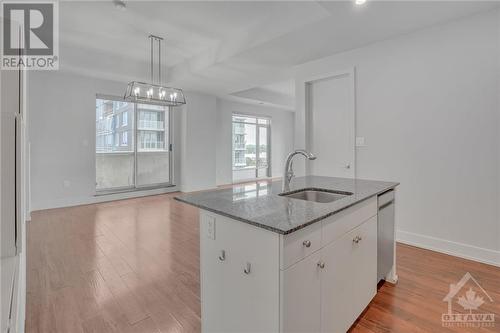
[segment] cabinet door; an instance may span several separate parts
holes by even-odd
[[[335,242],[322,249],[321,256],[325,266],[321,274],[321,308],[322,332],[331,332],[335,333],[346,332],[370,301],[376,293],[377,277],[377,229],[376,215]]]
[[[222,332],[277,332],[279,328],[279,235],[275,233],[237,221],[222,218],[224,222],[223,229],[219,228],[218,234],[224,239],[227,256],[226,268],[223,279],[223,323]]]
[[[321,272],[321,331],[331,333],[345,333],[351,324],[354,313],[352,306],[352,290],[356,287],[352,274],[355,263],[351,261],[353,248],[352,247],[351,232],[336,241],[321,249],[321,259],[325,266]]]
[[[290,332],[320,332],[321,322],[321,313],[320,308],[321,304],[320,285],[320,269],[318,266],[320,259],[320,253],[319,251],[302,260],[282,272],[283,292],[283,332],[289,333]]]
[[[279,238],[278,234],[217,215],[202,212],[200,234],[201,240],[202,332],[277,332],[279,328]],[[215,217],[215,226],[208,227],[210,219]],[[221,261],[222,250],[225,254]]]
[[[378,282],[377,275],[377,216],[370,219],[358,228],[353,237],[359,236],[362,239],[357,243],[353,243],[352,262],[355,263],[352,267],[352,278],[355,287],[352,292],[352,302],[355,319],[360,315],[367,305],[373,298],[377,291],[376,287]]]

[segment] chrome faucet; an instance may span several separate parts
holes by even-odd
[[[302,155],[308,159],[310,160],[314,160],[317,158],[313,154],[301,149],[297,150],[294,150],[296,151],[290,153],[287,157],[284,169],[283,180],[282,188],[282,192],[286,192],[290,191],[290,187],[289,187],[291,179],[294,177],[293,166],[293,157],[298,154]]]

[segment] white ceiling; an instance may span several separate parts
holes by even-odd
[[[93,76],[126,82],[132,80],[147,80],[149,76],[149,42],[146,36],[153,34],[165,37],[163,61],[168,68],[167,83],[187,89],[216,94],[220,96],[246,94],[255,98],[256,91],[268,90],[272,96],[287,95],[293,98],[292,70],[295,65],[462,17],[493,9],[499,3],[490,1],[390,1],[370,0],[362,7],[355,6],[352,0],[323,2],[311,1],[284,2],[280,1],[191,2],[155,1],[126,1],[127,9],[123,11],[116,8],[111,1],[68,1],[60,3],[60,53],[61,69]]]

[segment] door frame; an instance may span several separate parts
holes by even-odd
[[[345,77],[349,77],[350,93],[349,98],[350,102],[349,106],[352,126],[350,127],[349,144],[352,148],[352,154],[351,158],[352,162],[351,168],[353,169],[353,178],[357,179],[357,160],[356,155],[357,155],[355,142],[356,138],[356,67],[351,67],[346,69],[337,71],[323,73],[306,77],[303,81],[304,104],[305,138],[305,148],[313,153],[314,153],[314,148],[312,142],[312,119],[310,93],[310,87],[313,83],[324,80]],[[311,167],[308,162],[305,167],[306,174],[311,175]]]
[[[241,112],[233,111],[231,114],[231,149],[230,153],[233,157],[233,144],[234,146],[233,137],[233,116],[241,116],[245,117],[256,118],[256,158],[255,177],[249,179],[245,179],[239,180],[235,182],[234,177],[233,159],[231,157],[231,183],[238,183],[246,181],[256,180],[270,178],[272,177],[272,163],[271,159],[272,149],[271,150],[272,140],[271,138],[272,134],[272,117],[267,115],[256,114]],[[259,136],[260,128],[258,127],[263,127],[267,128],[267,144],[268,150],[267,152],[268,164],[266,172],[266,176],[262,177],[258,177],[258,164],[260,152],[260,140]],[[268,125],[258,124],[258,120],[259,118],[268,120]]]
[[[260,124],[257,123],[256,128],[256,179],[262,178],[266,178],[271,177],[271,156],[270,150],[271,152],[270,142],[271,140],[270,135],[271,131],[270,118],[268,118],[270,124],[266,125]],[[265,128],[267,132],[267,138],[266,143],[267,149],[266,153],[267,157],[267,161],[266,174],[264,177],[259,177],[260,159],[260,145],[261,147],[260,138],[260,132],[262,128]],[[263,116],[258,118],[264,118]]]

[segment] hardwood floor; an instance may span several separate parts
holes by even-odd
[[[34,212],[28,227],[26,332],[72,333],[77,332],[200,332],[198,209],[173,200],[175,193],[99,204]],[[399,282],[396,286],[385,284],[381,286],[376,297],[349,332],[478,332],[478,328],[443,328],[441,322],[441,314],[447,312],[447,304],[442,300],[448,292],[450,283],[457,283],[466,272],[470,272],[492,298],[493,304],[485,298],[480,310],[496,314],[495,327],[482,328],[480,332],[500,332],[500,268],[481,264],[433,252],[398,244],[398,266]],[[454,307],[460,307],[455,300]]]

